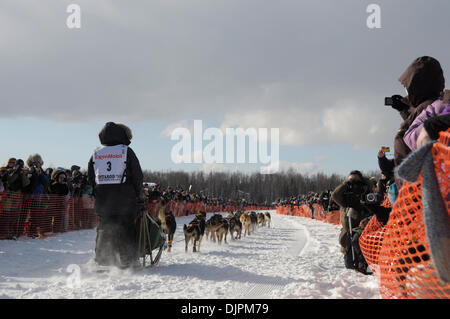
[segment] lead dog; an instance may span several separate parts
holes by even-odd
[[[175,231],[176,231],[176,221],[175,217],[171,211],[167,212],[165,212],[165,208],[163,207],[162,206],[158,212],[158,217],[161,222],[161,225],[163,229],[164,233],[166,233],[168,237],[168,247],[167,251],[170,252],[172,247],[173,240]]]

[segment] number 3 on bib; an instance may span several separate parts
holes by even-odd
[[[124,176],[126,167],[127,151],[127,145],[117,145],[115,146],[106,146],[98,148],[94,153],[94,166],[95,178],[96,184],[100,185],[105,184],[120,184],[126,181],[126,176]]]

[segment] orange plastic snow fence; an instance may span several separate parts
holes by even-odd
[[[94,199],[89,197],[69,198],[63,196],[43,194],[45,195],[31,195],[13,192],[8,192],[4,193],[0,193],[0,239],[16,238],[21,236],[38,237],[44,237],[55,233],[59,233],[76,230],[96,228],[97,224],[97,217],[94,210]],[[174,216],[185,216],[194,214],[201,210],[208,212],[221,212],[235,211],[240,209],[249,210],[267,210],[271,207],[250,206],[243,208],[233,205],[208,205],[202,202],[197,202],[193,203],[187,202],[171,201],[167,203],[166,209],[173,212]],[[149,203],[148,208],[150,214],[156,217],[161,204],[157,202],[153,203]]]
[[[421,176],[416,183],[404,183],[400,190],[387,224],[383,227],[373,218],[360,237],[359,243],[366,260],[379,279],[380,293],[383,298],[400,298],[404,299],[427,298],[450,298],[450,284],[441,281],[437,276],[431,255],[423,219],[422,193]],[[449,186],[450,182],[450,130],[440,135],[439,140],[435,143],[432,150],[434,167],[440,190],[450,218]]]
[[[340,211],[325,211],[322,206],[323,205],[317,204],[313,204],[314,210],[314,216],[312,216],[312,212],[308,205],[302,205],[298,206],[294,205],[284,206],[277,206],[277,214],[287,215],[301,217],[310,218],[314,217],[314,219],[328,223],[336,225],[340,225]]]
[[[97,218],[93,211],[93,201],[89,198],[68,198],[56,195],[32,195],[13,192],[0,193],[0,239],[24,236],[35,237],[40,237],[44,236],[48,233],[60,233],[73,230],[88,229],[95,227],[97,223]]]
[[[373,216],[365,228],[359,239],[360,248],[371,269],[378,278],[380,293],[383,298],[407,299],[426,298],[450,298],[450,283],[443,282],[438,277],[433,263],[423,218],[422,193],[421,176],[416,183],[404,183],[400,190],[387,224],[384,226]],[[434,145],[432,150],[434,167],[441,194],[447,209],[447,213],[450,217],[450,129],[441,133],[439,139]],[[277,206],[277,214],[298,216],[311,218],[311,211],[307,205],[299,206]],[[317,207],[313,216],[322,221],[325,213],[325,221],[334,224],[340,224],[340,211],[327,213]],[[391,207],[391,203],[386,199],[381,206]]]

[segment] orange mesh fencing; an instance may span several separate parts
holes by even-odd
[[[330,211],[326,213],[326,222],[330,224],[337,225],[341,225],[341,213],[338,209],[336,212],[336,210],[334,211]]]
[[[31,195],[12,192],[0,194],[1,205],[0,212],[0,239],[24,236],[35,237],[39,237],[46,236],[47,233],[60,233],[68,231],[93,228],[97,223],[97,218],[93,211],[93,200],[89,198],[68,198],[56,195]]]
[[[415,183],[403,183],[386,225],[380,224],[375,215],[371,218],[360,237],[359,242],[361,250],[370,268],[378,278],[381,298],[409,299],[422,298],[450,298],[450,284],[442,281],[438,278],[433,262],[423,219],[422,192],[422,177]],[[432,150],[434,167],[440,191],[450,219],[450,129],[445,132],[441,132],[439,140],[434,144]],[[311,217],[311,211],[307,205],[299,206],[277,206],[277,214],[305,217]],[[319,207],[314,215],[319,220],[323,220],[321,214],[325,214],[325,221],[332,224],[340,224],[340,211],[324,212]],[[392,207],[387,197],[381,206]]]
[[[63,196],[43,194],[44,195],[31,195],[14,192],[8,192],[4,193],[0,193],[0,239],[17,238],[21,236],[36,237],[45,237],[53,234],[84,229],[91,229],[97,227],[97,217],[94,210],[94,199],[89,197],[74,197],[68,198]],[[166,209],[172,211],[175,216],[185,216],[194,214],[201,210],[208,212],[231,211],[242,210],[267,210],[272,208],[264,206],[248,206],[243,208],[236,205],[208,205],[203,202],[189,202],[171,201],[167,203]],[[148,210],[151,215],[156,217],[161,204],[160,202],[153,202],[148,204]]]
[[[341,224],[340,219],[340,211],[325,211],[321,204],[313,203],[314,211],[314,219],[325,222],[330,224],[339,225]],[[312,211],[308,205],[303,204],[299,206],[294,205],[284,206],[277,206],[276,211],[277,209],[277,214],[295,216],[299,217],[312,218]]]
[[[384,235],[385,229],[382,224],[377,220],[376,216],[373,216],[368,223],[364,229],[360,237],[359,242],[361,250],[363,253],[366,261],[372,270],[377,269],[378,261],[378,257],[380,253],[381,245]]]
[[[375,222],[373,218],[362,234],[359,241],[363,253],[372,270],[378,276],[381,296],[385,298],[411,299],[418,298],[450,298],[450,284],[440,281],[434,267],[423,219],[422,192],[422,177],[415,183],[404,183],[400,190],[387,224],[383,226]],[[441,133],[440,139],[434,145],[432,150],[434,166],[442,197],[446,203],[447,212],[450,217],[450,203],[449,198],[450,173],[449,169],[450,159],[450,129],[446,132]]]
[[[392,208],[392,206],[388,196],[386,196],[382,204],[380,205],[386,208]]]

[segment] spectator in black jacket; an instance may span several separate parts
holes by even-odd
[[[49,219],[49,223],[52,227],[51,231],[57,233],[65,231],[64,227],[64,223],[66,214],[66,204],[64,196],[68,195],[69,189],[67,182],[67,178],[65,170],[57,169],[52,172],[51,179],[51,183],[49,187],[50,194],[59,195],[51,198],[52,202],[54,202],[54,207],[46,214]]]
[[[1,168],[0,171],[0,175],[1,183],[3,187],[3,191],[7,191],[8,189],[8,172],[11,168],[12,170],[16,164],[16,159],[14,158],[10,158],[6,166]]]
[[[387,192],[387,188],[389,185],[391,181],[384,173],[385,172],[381,172],[381,176],[379,180],[377,181],[376,186],[376,193],[384,199],[385,196]]]
[[[13,167],[8,166],[9,168],[7,169],[6,176],[7,185],[6,190],[13,192],[24,192],[29,185],[30,185],[30,181],[27,175],[28,174],[28,170],[24,168],[24,162],[22,159],[18,159]]]
[[[380,148],[377,155],[378,157],[378,161],[379,167],[381,171],[386,177],[388,179],[392,178],[394,175],[394,167],[395,169],[394,159],[388,159],[385,154],[383,150],[383,148]]]
[[[69,192],[69,188],[67,184],[67,179],[65,171],[57,169],[52,174],[52,179],[50,187],[50,190],[51,194],[59,195],[62,196],[66,196]]]

